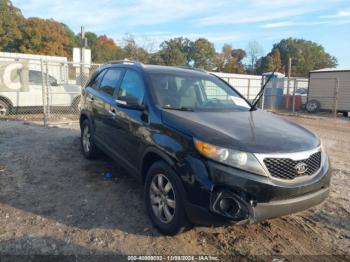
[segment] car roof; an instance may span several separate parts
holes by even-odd
[[[161,73],[180,74],[184,74],[188,73],[201,75],[206,74],[207,74],[204,70],[188,67],[181,67],[171,66],[153,65],[144,65],[144,70],[150,73]]]
[[[199,76],[205,74],[203,75],[208,75],[208,74],[205,70],[189,67],[184,67],[157,65],[144,64],[137,62],[114,63],[113,63],[114,62],[106,64],[105,64],[99,68],[99,72],[100,71],[106,68],[113,67],[118,67],[133,68],[145,71],[148,73],[161,74],[177,74],[181,75],[186,74],[190,74],[193,76],[197,75]]]

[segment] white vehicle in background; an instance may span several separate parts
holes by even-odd
[[[23,64],[14,62],[7,65],[0,71],[0,116],[4,116],[11,113],[22,112],[29,112],[33,111],[37,112],[43,109],[43,101],[50,106],[50,110],[53,111],[57,108],[62,109],[68,109],[77,112],[79,108],[81,89],[80,85],[63,84],[59,84],[53,76],[34,70],[24,69]],[[43,81],[45,89],[47,84],[48,96],[43,95]]]
[[[302,105],[305,106],[307,102],[307,94],[308,92],[306,88],[298,88],[295,92],[295,96],[300,96],[301,98]]]

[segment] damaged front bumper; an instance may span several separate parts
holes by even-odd
[[[270,218],[274,218],[302,211],[319,204],[323,202],[329,195],[329,191],[330,191],[329,187],[317,191],[309,194],[294,198],[283,200],[272,201],[267,203],[259,203],[254,207],[252,207],[252,211],[248,222],[252,223],[259,222]]]
[[[208,162],[210,178],[213,183],[211,189],[208,193],[209,202],[207,206],[202,206],[189,203],[186,204],[186,210],[190,220],[197,224],[210,225],[233,223],[238,224],[249,224],[302,211],[321,203],[329,196],[330,187],[331,168],[328,164],[322,167],[318,174],[306,181],[293,183],[280,181],[276,181],[268,177],[259,176],[212,162]]]

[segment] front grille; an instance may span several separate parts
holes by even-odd
[[[264,158],[264,162],[267,168],[271,175],[271,176],[282,179],[291,180],[297,177],[304,176],[309,176],[314,174],[320,168],[321,164],[321,152],[318,152],[311,155],[308,159],[295,161],[291,159],[285,158]],[[297,165],[302,165],[302,163],[305,164],[306,170],[305,172],[299,173],[297,171]]]

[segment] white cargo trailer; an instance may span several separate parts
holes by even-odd
[[[336,112],[342,112],[347,115],[350,110],[350,69],[339,69],[327,68],[318,70],[310,71],[309,76],[308,100],[306,108],[309,112],[316,112],[320,110],[324,110]]]

